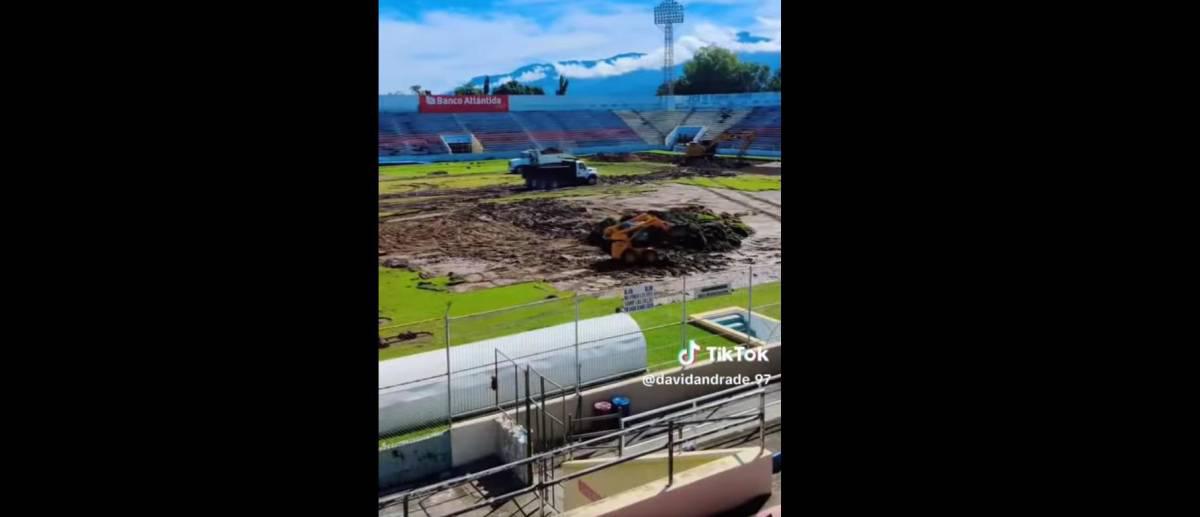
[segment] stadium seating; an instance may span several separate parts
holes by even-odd
[[[776,107],[756,107],[750,110],[635,111],[631,110],[519,111],[499,113],[466,113],[446,114],[399,112],[379,112],[378,147],[380,156],[443,154],[451,152],[441,137],[445,135],[474,135],[485,151],[519,151],[534,147],[556,147],[570,152],[603,147],[662,145],[667,135],[680,126],[707,128],[702,138],[711,138],[725,131],[753,131],[757,137],[750,150],[780,151],[781,111]],[[722,144],[723,153],[736,148],[737,143]]]
[[[485,151],[518,151],[528,149],[534,145],[522,127],[513,117],[511,113],[466,113],[455,115],[462,126],[473,134],[483,146]]]
[[[465,133],[464,129],[450,114],[387,113],[382,111],[379,115],[379,152],[381,156],[387,156],[401,154],[441,154],[450,153],[449,149],[440,138],[440,133]]]
[[[527,111],[510,113],[517,122],[523,126],[532,140],[543,147],[557,147],[562,149],[645,144],[644,140],[617,115],[611,111],[593,110],[595,111]]]
[[[779,108],[763,108],[755,107],[737,123],[732,125],[729,129],[736,132],[749,131],[755,133],[756,138],[749,150],[781,151],[781,112]],[[721,149],[737,147],[731,143]]]

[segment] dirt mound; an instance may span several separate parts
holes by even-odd
[[[488,262],[528,271],[530,277],[586,267],[596,256],[595,250],[584,243],[595,217],[586,209],[551,199],[536,199],[509,203],[482,203],[437,214],[431,217],[381,224],[379,228],[379,245],[388,252],[412,258],[422,265],[463,260]],[[472,275],[461,276],[464,281],[471,281]]]
[[[535,232],[540,235],[551,238],[579,238],[585,236],[591,228],[589,212],[586,208],[571,205],[555,199],[533,199],[501,204],[493,203],[481,203],[469,210],[470,215],[487,222],[503,222]]]
[[[639,184],[676,179],[703,177],[736,177],[736,172],[722,169],[718,167],[690,167],[674,167],[645,174],[612,176],[606,176],[603,181],[607,184]]]
[[[636,154],[628,153],[617,153],[613,154],[607,153],[597,153],[589,158],[590,161],[597,162],[607,162],[611,163],[616,162],[638,162],[643,160]]]
[[[661,163],[673,163],[680,157],[677,155],[654,153],[637,153],[637,157],[642,161]]]
[[[699,206],[692,205],[680,208],[674,208],[667,211],[650,210],[645,212],[671,224],[671,229],[668,235],[652,235],[652,246],[663,249],[677,249],[704,252],[726,252],[740,247],[741,241],[752,234],[753,230],[741,220],[738,215],[726,213],[717,214],[706,208]],[[618,220],[607,218],[593,225],[588,236],[588,242],[607,249],[607,243],[603,238],[604,229],[615,224],[631,219],[639,214],[632,212],[627,212]]]
[[[726,213],[717,214],[706,208],[694,205],[665,211],[651,210],[644,212],[655,216],[669,223],[672,229],[665,234],[651,231],[646,245],[652,246],[658,251],[661,263],[650,267],[666,270],[676,275],[696,271],[707,271],[724,267],[730,260],[720,254],[739,248],[743,239],[751,235],[754,231],[739,219],[738,215]],[[588,242],[609,252],[609,243],[603,239],[603,232],[605,228],[636,216],[636,213],[628,212],[619,219],[607,218],[593,225],[588,235]],[[616,261],[609,260],[593,264],[593,269],[600,271],[616,271],[626,267]]]

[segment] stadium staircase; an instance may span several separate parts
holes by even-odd
[[[666,133],[663,132],[638,111],[635,110],[623,111],[614,111],[619,117],[641,137],[646,144],[653,145],[662,145],[666,138]]]

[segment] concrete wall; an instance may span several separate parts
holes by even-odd
[[[733,509],[756,497],[771,493],[772,480],[771,463],[771,451],[754,448],[732,449],[737,454],[674,474],[674,485],[668,486],[665,477],[568,511],[563,516],[620,516],[625,517],[675,515],[712,515]],[[585,480],[592,476],[583,476]]]
[[[499,413],[455,423],[450,432],[397,447],[402,450],[398,457],[389,451],[380,451],[379,480],[381,489],[434,476],[447,470],[500,454],[498,437],[500,430]],[[628,380],[583,391],[584,416],[593,416],[591,406],[595,401],[608,400],[619,394],[631,398],[631,413],[636,414],[726,389],[730,386],[692,385],[657,385],[649,387],[642,385],[642,374]],[[781,373],[782,344],[766,346],[769,361],[764,363],[755,362],[697,363],[685,371],[679,368],[655,373],[670,376],[689,374],[700,375],[746,375],[753,378],[755,374],[764,373],[775,375]],[[562,401],[557,399],[546,403],[547,411],[556,416],[562,414]],[[575,413],[576,403],[574,397],[568,396],[566,413]],[[562,434],[557,426],[550,426],[552,438],[559,439]]]
[[[583,408],[583,417],[595,416],[592,412],[592,403],[602,400],[609,400],[618,394],[631,398],[631,414],[636,414],[730,388],[730,386],[692,385],[657,385],[648,387],[642,384],[642,374],[628,380],[604,385],[582,392]],[[753,379],[755,374],[781,374],[781,362],[782,344],[766,346],[768,362],[699,362],[686,370],[679,368],[658,372],[654,375],[677,376],[691,374],[699,376],[720,375],[745,375]],[[476,445],[465,445],[481,431],[474,428],[494,426],[493,420],[498,416],[492,415],[454,424],[452,433],[455,448],[461,443],[472,449],[470,454],[455,454],[455,467],[489,455]],[[562,413],[562,400],[556,398],[545,403],[547,412],[556,416]],[[574,397],[568,396],[566,400],[568,414],[574,414],[577,406]],[[551,425],[551,439],[561,439],[560,428]]]
[[[453,464],[451,454],[451,438],[449,433],[444,432],[439,435],[401,445],[396,448],[379,451],[379,487],[380,491],[399,485],[431,477],[450,470]]]
[[[569,510],[584,506],[602,498],[614,495],[666,477],[668,472],[668,456],[664,453],[649,455],[566,482],[562,485],[565,509]],[[678,475],[683,472],[732,455],[727,449],[695,452],[676,453],[673,459],[674,473]],[[562,477],[613,461],[611,457],[595,459],[567,461],[562,464]]]
[[[451,462],[452,466],[459,466],[471,463],[492,456],[498,455],[497,443],[502,429],[497,416],[490,419],[485,418],[472,421],[475,425],[455,425],[450,433],[450,445],[452,453]]]
[[[598,110],[626,110],[653,111],[666,109],[667,99],[655,96],[555,96],[551,95],[537,96],[518,95],[509,97],[510,111]],[[761,106],[781,106],[781,94],[776,92],[762,92],[760,93],[681,96],[675,96],[671,99],[676,110],[714,110],[723,108],[736,109],[748,109]],[[414,112],[418,111],[418,101],[416,95],[379,95],[379,111]]]

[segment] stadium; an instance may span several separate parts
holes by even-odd
[[[687,143],[726,132],[753,133],[755,138],[748,148],[750,155],[780,157],[781,112],[779,93],[675,96],[672,109],[668,109],[664,98],[651,96],[643,99],[524,96],[490,96],[468,97],[393,95],[380,97],[379,136],[380,164],[401,163],[408,161],[463,161],[513,157],[530,148],[557,148],[578,154],[658,151],[671,151]],[[722,152],[736,152],[736,143],[725,143],[720,146]],[[474,103],[438,103],[465,99]]]
[[[781,95],[779,91],[691,94],[649,91],[644,95],[500,94],[485,91],[379,95],[379,515],[752,515],[780,503],[781,298]],[[753,384],[685,383],[689,378],[756,378]],[[721,362],[733,350],[754,351],[760,362]],[[655,387],[641,382],[646,374],[679,379]],[[684,361],[691,349],[699,359]]]

